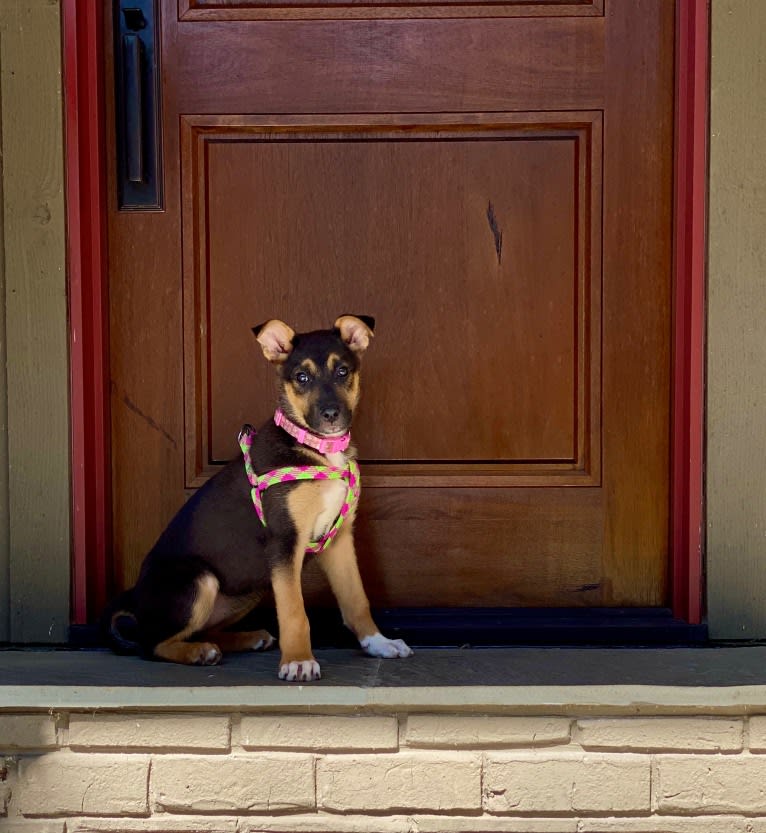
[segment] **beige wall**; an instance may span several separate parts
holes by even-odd
[[[766,4],[761,0],[714,0],[712,7],[712,64],[711,99],[707,428],[707,569],[710,629],[715,638],[766,638],[766,141]]]
[[[0,309],[5,313],[0,329],[0,595],[0,641],[61,641],[66,639],[69,614],[69,583],[70,523],[67,338],[59,6],[49,0],[1,0],[0,5],[0,147],[2,163],[0,182]]]
[[[0,146],[3,163],[0,179],[0,306],[5,303],[5,318],[0,314],[0,641],[57,641],[65,638],[69,599],[69,501],[66,324],[59,9],[51,0],[2,0],[0,7]],[[712,95],[709,269],[707,532],[708,597],[711,631],[715,637],[766,637],[766,399],[766,146],[762,138],[766,124],[766,3],[761,0],[712,0]]]
[[[615,833],[692,833],[765,831],[766,717],[739,712],[724,716],[542,716],[419,714],[331,715],[195,713],[78,713],[52,710],[50,714],[0,714],[0,766],[6,754],[6,779],[0,783],[0,822],[11,830],[88,833],[186,831],[302,833]]]

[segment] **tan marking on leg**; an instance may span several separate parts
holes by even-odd
[[[187,626],[180,632],[155,646],[153,655],[168,661],[186,664],[210,665],[220,663],[221,653],[218,646],[210,642],[185,642],[188,637],[201,630],[209,619],[215,604],[219,586],[218,580],[211,573],[205,573],[197,579],[197,592]]]
[[[355,553],[351,524],[342,528],[334,542],[322,553],[318,556],[319,563],[327,576],[332,589],[338,601],[344,622],[353,632],[359,640],[377,633],[378,629],[371,616],[369,602],[365,593]]]
[[[291,490],[287,500],[287,507],[296,529],[297,537],[295,548],[290,563],[277,567],[272,573],[272,583],[279,627],[279,641],[281,652],[280,677],[284,679],[318,679],[319,667],[314,658],[311,649],[309,624],[302,595],[301,576],[304,557],[315,515],[321,503],[320,484],[308,481]]]
[[[303,599],[299,570],[295,570],[291,565],[275,569],[272,575],[272,580],[279,627],[279,641],[282,654],[282,663],[313,659],[310,641],[310,630]]]

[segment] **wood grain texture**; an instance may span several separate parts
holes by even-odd
[[[601,568],[602,557],[600,527],[601,497],[597,489],[546,489],[544,497],[538,489],[416,489],[410,490],[368,489],[363,492],[362,510],[356,525],[358,558],[372,606],[573,606],[608,603],[610,588]]]
[[[111,253],[120,252],[120,257],[110,257],[109,293],[110,299],[110,347],[113,501],[113,553],[116,575],[135,575],[141,558],[154,542],[167,521],[186,499],[183,487],[183,431],[182,298],[180,276],[180,253],[181,249],[178,132],[171,128],[163,136],[165,159],[165,210],[161,212],[117,211],[114,102],[113,91],[107,83],[106,108],[108,183],[108,236]],[[105,15],[106,79],[113,79],[111,15]],[[176,112],[175,84],[169,82],[162,91],[166,113]],[[162,57],[169,67],[176,63],[171,40],[166,39]]]
[[[483,4],[466,4],[456,0],[422,0],[336,0],[309,2],[302,0],[178,0],[179,19],[186,21],[264,20],[413,18],[532,17],[598,16],[603,14],[603,0],[539,0],[533,3],[526,0],[492,0]]]
[[[766,121],[766,101],[762,93],[766,79],[766,7],[755,0],[716,0],[712,6],[712,43],[709,254],[707,376],[707,534],[708,609],[711,635],[717,638],[753,639],[766,637],[766,574],[764,570],[764,547],[766,543],[766,472],[763,453],[766,418],[766,389],[762,383],[766,367],[766,339],[763,312],[766,305],[764,225],[766,218],[766,168],[761,139]]]
[[[462,117],[459,131],[434,117],[421,117],[422,125],[390,125],[378,118],[350,133],[341,118],[333,128],[308,122],[290,129],[231,121],[217,130],[184,120],[184,192],[189,203],[184,239],[195,243],[185,260],[186,312],[185,366],[200,373],[186,373],[187,485],[192,485],[216,463],[235,455],[237,430],[244,421],[263,421],[273,407],[273,372],[265,362],[246,362],[247,387],[235,370],[255,350],[249,326],[269,314],[285,317],[297,330],[328,325],[340,309],[373,310],[379,325],[375,347],[365,358],[366,394],[355,428],[365,441],[362,459],[404,464],[392,468],[376,465],[373,476],[418,474],[435,478],[456,475],[508,475],[505,485],[548,482],[577,483],[598,482],[598,420],[600,324],[598,297],[591,291],[591,275],[601,270],[590,255],[600,252],[599,176],[589,176],[600,156],[590,156],[593,145],[600,149],[600,120],[596,114],[547,114],[542,124],[525,123],[523,114]],[[476,403],[484,403],[484,417],[476,417]],[[594,233],[594,246],[583,244]]]
[[[279,314],[297,328],[320,326],[353,303],[363,312],[382,315],[379,339],[366,358],[366,387],[355,438],[369,461],[358,524],[361,568],[376,605],[658,605],[667,601],[671,176],[672,172],[673,7],[663,0],[607,5],[607,16],[440,20],[178,21],[176,0],[164,0],[163,26],[164,93],[166,212],[110,216],[116,551],[124,583],[132,581],[145,551],[185,496],[184,483],[199,483],[228,449],[229,423],[265,417],[273,406],[266,368],[248,340],[252,323]],[[602,110],[585,140],[573,144],[562,131],[579,114]],[[590,480],[555,469],[588,459]],[[534,466],[543,459],[550,470],[534,489]],[[506,121],[514,116],[529,128],[516,137]],[[520,465],[517,474],[494,474],[501,465]],[[454,438],[443,433],[455,412]],[[474,293],[487,290],[486,310]],[[504,417],[517,430],[503,435]],[[465,368],[477,361],[476,380]],[[479,427],[465,425],[470,412]]]
[[[670,391],[670,324],[672,241],[673,57],[674,5],[661,1],[607,5],[606,75],[609,80],[606,97],[604,160],[604,216],[611,219],[604,237],[603,332],[603,435],[605,510],[605,572],[613,576],[613,603],[656,604],[667,599],[668,583]],[[641,310],[640,316],[626,316],[624,312],[629,305]],[[651,123],[653,130],[635,129]]]
[[[9,571],[6,583],[9,605],[8,639],[18,642],[58,642],[66,640],[69,621],[69,583],[70,519],[67,334],[60,66],[60,29],[58,5],[40,0],[28,0],[4,5],[0,10],[0,102],[2,106],[3,218],[6,338],[7,342],[8,520]]]
[[[177,52],[177,84],[179,113],[191,114],[267,114],[379,112],[391,113],[586,110],[604,107],[604,18],[423,20],[279,22],[197,22],[176,28],[173,45]]]

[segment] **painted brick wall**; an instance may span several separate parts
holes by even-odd
[[[70,713],[0,714],[0,830],[4,833],[66,833],[226,831],[233,833],[474,833],[501,831],[515,833],[766,833],[766,716],[586,717],[417,714],[343,715]]]

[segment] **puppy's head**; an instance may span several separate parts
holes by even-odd
[[[290,419],[315,433],[325,435],[339,435],[348,430],[360,393],[360,359],[373,337],[374,319],[368,316],[342,315],[335,322],[332,329],[298,334],[283,321],[272,319],[253,329],[264,355],[277,369],[281,384],[280,405]]]

